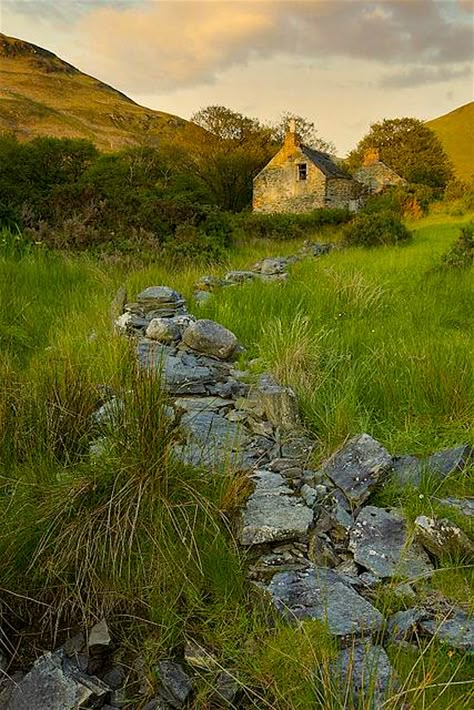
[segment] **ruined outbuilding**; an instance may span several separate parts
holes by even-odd
[[[378,148],[370,148],[365,153],[362,167],[354,174],[354,179],[364,186],[369,194],[378,194],[388,187],[406,184],[406,181],[391,168],[381,161]]]
[[[353,180],[351,176],[342,169],[329,154],[311,148],[302,143],[296,131],[295,121],[291,120],[283,146],[253,180],[253,208],[254,212],[282,213],[286,212],[295,213],[307,212],[319,208],[346,208],[356,212],[359,206],[359,198],[364,191],[363,187]]]

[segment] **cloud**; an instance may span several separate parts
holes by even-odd
[[[406,88],[420,86],[430,84],[447,82],[470,76],[472,79],[473,73],[473,68],[471,64],[465,64],[458,67],[440,67],[422,66],[414,67],[408,70],[384,76],[378,81],[378,86],[382,88]]]
[[[3,0],[13,11],[71,25],[77,50],[75,58],[85,70],[103,76],[123,89],[148,94],[213,82],[220,74],[233,67],[246,65],[256,58],[274,58],[284,55],[328,66],[337,58],[369,61],[380,67],[385,65],[402,66],[404,71],[380,80],[385,87],[407,85],[396,82],[414,82],[420,74],[420,66],[427,66],[425,77],[443,76],[439,68],[450,67],[452,73],[460,70],[452,66],[471,60],[472,36],[470,25],[452,16],[452,8],[465,5],[461,0],[386,0],[219,0],[22,0]]]

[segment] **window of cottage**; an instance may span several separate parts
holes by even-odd
[[[307,178],[307,164],[305,163],[300,163],[302,164],[298,164],[298,173],[297,173],[299,181],[308,179]]]

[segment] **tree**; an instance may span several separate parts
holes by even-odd
[[[299,116],[287,111],[283,113],[277,123],[273,124],[272,129],[273,137],[276,143],[282,146],[289,122],[292,118],[296,123],[296,132],[299,136],[302,142],[309,147],[327,153],[334,154],[336,151],[335,145],[331,142],[325,140],[319,136],[315,123],[301,116]]]
[[[409,182],[422,184],[437,188],[443,188],[452,176],[453,172],[450,161],[444,150],[440,141],[433,131],[417,118],[406,118],[387,119],[372,125],[369,132],[359,143],[354,151],[349,155],[347,162],[348,169],[353,171],[362,165],[365,152],[370,148],[375,148],[379,150],[380,159]]]
[[[275,143],[271,128],[263,125],[257,120],[222,106],[209,106],[200,110],[192,116],[191,120],[206,131],[195,143],[186,145],[188,156],[188,168],[199,176],[212,192],[218,205],[226,210],[239,211],[251,203],[252,179],[275,153],[278,147]]]

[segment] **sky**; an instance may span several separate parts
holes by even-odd
[[[142,105],[188,118],[202,107],[219,104],[265,121],[275,121],[286,110],[314,121],[322,138],[334,142],[341,156],[357,144],[373,123],[384,118],[414,116],[423,120],[436,117],[474,99],[474,0],[0,0],[0,32],[43,46],[82,70],[117,88]]]

